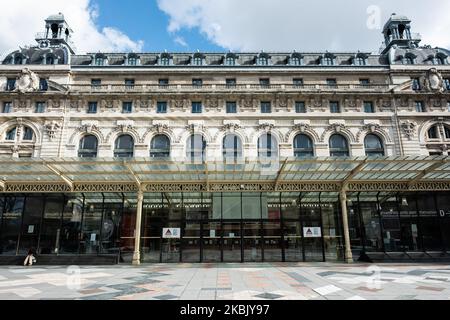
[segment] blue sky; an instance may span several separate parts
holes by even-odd
[[[197,27],[191,28],[185,28],[175,33],[169,33],[168,28],[170,17],[158,8],[156,1],[152,0],[138,0],[122,1],[100,0],[93,0],[93,4],[98,5],[99,15],[97,22],[100,28],[108,26],[112,26],[120,30],[126,34],[132,39],[144,40],[144,51],[150,51],[161,52],[165,50],[172,52],[181,51],[195,51],[198,49],[202,51],[224,51],[225,49],[214,44],[201,34]],[[174,40],[179,36],[186,42],[187,46],[182,46]]]

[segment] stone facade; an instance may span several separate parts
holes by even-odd
[[[149,157],[152,139],[160,133],[170,138],[170,156],[177,160],[186,157],[188,139],[194,133],[202,134],[206,142],[206,158],[222,158],[223,139],[228,134],[237,135],[241,140],[243,157],[255,157],[258,153],[258,138],[269,132],[276,139],[280,157],[294,156],[294,139],[299,133],[307,136],[313,141],[315,157],[330,156],[329,138],[334,134],[341,134],[348,142],[350,156],[366,156],[365,137],[372,133],[381,139],[385,156],[447,154],[450,143],[450,68],[447,50],[418,46],[416,37],[407,42],[391,40],[397,35],[387,35],[386,30],[403,22],[409,26],[408,18],[393,16],[385,27],[386,47],[380,55],[365,53],[304,53],[180,54],[72,54],[67,26],[62,16],[58,16],[61,33],[51,38],[48,33],[53,21],[47,21],[47,34],[37,39],[39,46],[17,51],[7,56],[0,67],[0,129],[0,156],[49,158],[62,157],[77,157],[80,141],[85,135],[94,135],[98,141],[98,157],[113,157],[116,138],[127,133],[134,139],[134,157]],[[405,57],[405,52],[415,57],[413,64],[406,63],[399,64],[399,57]],[[202,102],[202,113],[191,113],[192,102]],[[237,113],[226,113],[226,102],[236,102]],[[167,102],[167,113],[157,113],[157,102]],[[270,102],[271,113],[261,113],[261,102]],[[330,113],[330,102],[339,102],[340,113]],[[123,113],[123,102],[132,102],[132,113]],[[305,103],[306,113],[296,113],[297,102]],[[368,113],[364,111],[364,103],[372,103],[375,112]],[[97,102],[97,113],[88,113],[90,102]],[[32,138],[24,139],[24,129],[33,131]],[[429,129],[436,127],[436,135],[430,135]],[[201,86],[192,82],[201,78]],[[11,137],[12,128],[16,128],[15,137]],[[423,112],[417,112],[418,105],[423,107]],[[59,59],[46,59],[53,54]],[[51,43],[44,43],[48,37],[52,39]],[[412,36],[405,33],[405,39]]]

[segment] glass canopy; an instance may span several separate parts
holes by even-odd
[[[8,158],[0,159],[0,191],[5,190],[8,184],[48,184],[63,183],[68,185],[101,183],[108,184],[134,183],[138,185],[155,183],[162,184],[185,183],[299,183],[312,182],[316,183],[385,182],[450,182],[450,157],[438,156],[408,156],[406,157],[385,157],[369,158],[365,157],[347,158],[313,158],[309,159],[291,158],[284,158],[276,161],[272,159],[268,170],[267,160],[249,159],[235,160],[238,162],[224,162],[222,159],[203,163],[193,163],[188,160],[184,161],[176,161],[172,159],[144,158],[117,159],[97,158],[12,159]]]

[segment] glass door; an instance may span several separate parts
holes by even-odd
[[[182,233],[182,262],[187,262],[196,263],[201,262],[201,240],[200,242],[201,234],[201,221],[190,221],[186,221]]]
[[[246,262],[262,262],[262,236],[261,221],[247,221],[243,223],[243,248],[244,256],[243,260]]]
[[[80,243],[80,253],[85,254],[95,254],[99,253],[100,241],[100,236],[102,219],[103,213],[103,200],[99,198],[94,199],[86,199],[86,202],[84,215],[84,219],[82,223],[82,235]]]
[[[63,207],[63,198],[62,197],[58,198],[46,198],[42,227],[39,243],[39,254],[57,254],[59,250],[60,245],[61,227],[61,222]]]
[[[300,221],[284,221],[284,229],[285,237],[284,235],[285,243],[285,262],[293,262],[304,261],[305,257],[304,258],[303,241],[303,232],[302,225]]]
[[[44,207],[44,197],[35,197],[31,196],[26,198],[25,203],[24,213],[23,215],[21,233],[19,243],[19,250],[18,254],[22,255],[27,253],[29,249],[38,250],[38,242],[41,225],[41,223]]]
[[[311,204],[306,207],[302,210],[302,216],[304,244],[305,257],[305,261],[324,261],[323,242],[323,235],[321,219],[320,212],[320,203]]]
[[[264,261],[271,262],[282,262],[282,237],[281,224],[279,220],[275,220],[273,221],[266,221],[263,223],[264,229]]]
[[[182,251],[181,248],[181,240],[178,238],[166,239],[168,238],[161,238],[161,263],[177,263],[181,262],[181,255]],[[181,228],[180,222],[168,222],[163,228]],[[163,229],[161,228],[160,233],[162,237]]]
[[[221,237],[222,233],[220,221],[210,221],[202,223],[202,239],[203,243],[202,250],[203,255],[202,260],[204,262],[220,262],[222,257],[221,250],[222,246],[221,241]]]
[[[242,262],[241,231],[241,222],[239,221],[235,222],[225,221],[223,223],[223,262]]]

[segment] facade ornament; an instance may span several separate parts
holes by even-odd
[[[423,84],[425,89],[428,91],[430,91],[438,93],[443,93],[445,90],[444,85],[444,81],[442,75],[438,72],[436,68],[433,68],[428,71],[426,76],[423,80]]]
[[[227,123],[221,127],[221,131],[225,132],[229,131],[230,132],[234,132],[240,129],[242,127],[238,124],[234,123]]]
[[[40,86],[40,80],[38,76],[28,68],[23,68],[20,76],[16,84],[16,91],[18,91],[22,93],[38,91]]]
[[[170,130],[168,125],[166,124],[158,123],[153,125],[152,129],[158,133],[163,133],[164,131],[168,131]]]
[[[62,126],[56,121],[52,121],[50,122],[45,124],[45,129],[48,136],[51,142],[56,136],[56,133],[59,129]]]
[[[343,124],[339,123],[333,123],[335,124],[331,124],[328,128],[328,131],[333,131],[338,133],[344,130],[347,127]]]
[[[15,154],[19,153],[21,148],[20,145],[15,145],[10,147],[12,153]]]
[[[310,125],[305,123],[299,123],[294,125],[293,130],[298,131],[302,133],[306,132],[310,127]]]
[[[377,132],[376,131],[381,129],[381,126],[378,124],[374,123],[370,123],[363,126],[363,131],[368,131],[371,133]]]
[[[81,132],[92,133],[94,131],[98,131],[98,127],[95,124],[91,123],[89,124],[85,124],[79,127],[79,129]]]
[[[203,124],[190,124],[186,126],[186,130],[187,130],[193,134],[197,132],[201,132],[204,131],[204,128]]]
[[[410,140],[414,137],[414,133],[416,126],[416,124],[410,121],[405,121],[401,123],[401,127],[404,133]]]
[[[260,124],[257,128],[257,131],[265,131],[266,133],[271,132],[274,128],[275,127],[274,124],[268,123],[262,123],[264,124]]]
[[[133,125],[129,124],[121,124],[117,125],[117,131],[119,132],[126,133],[131,131],[132,129],[133,131]]]

